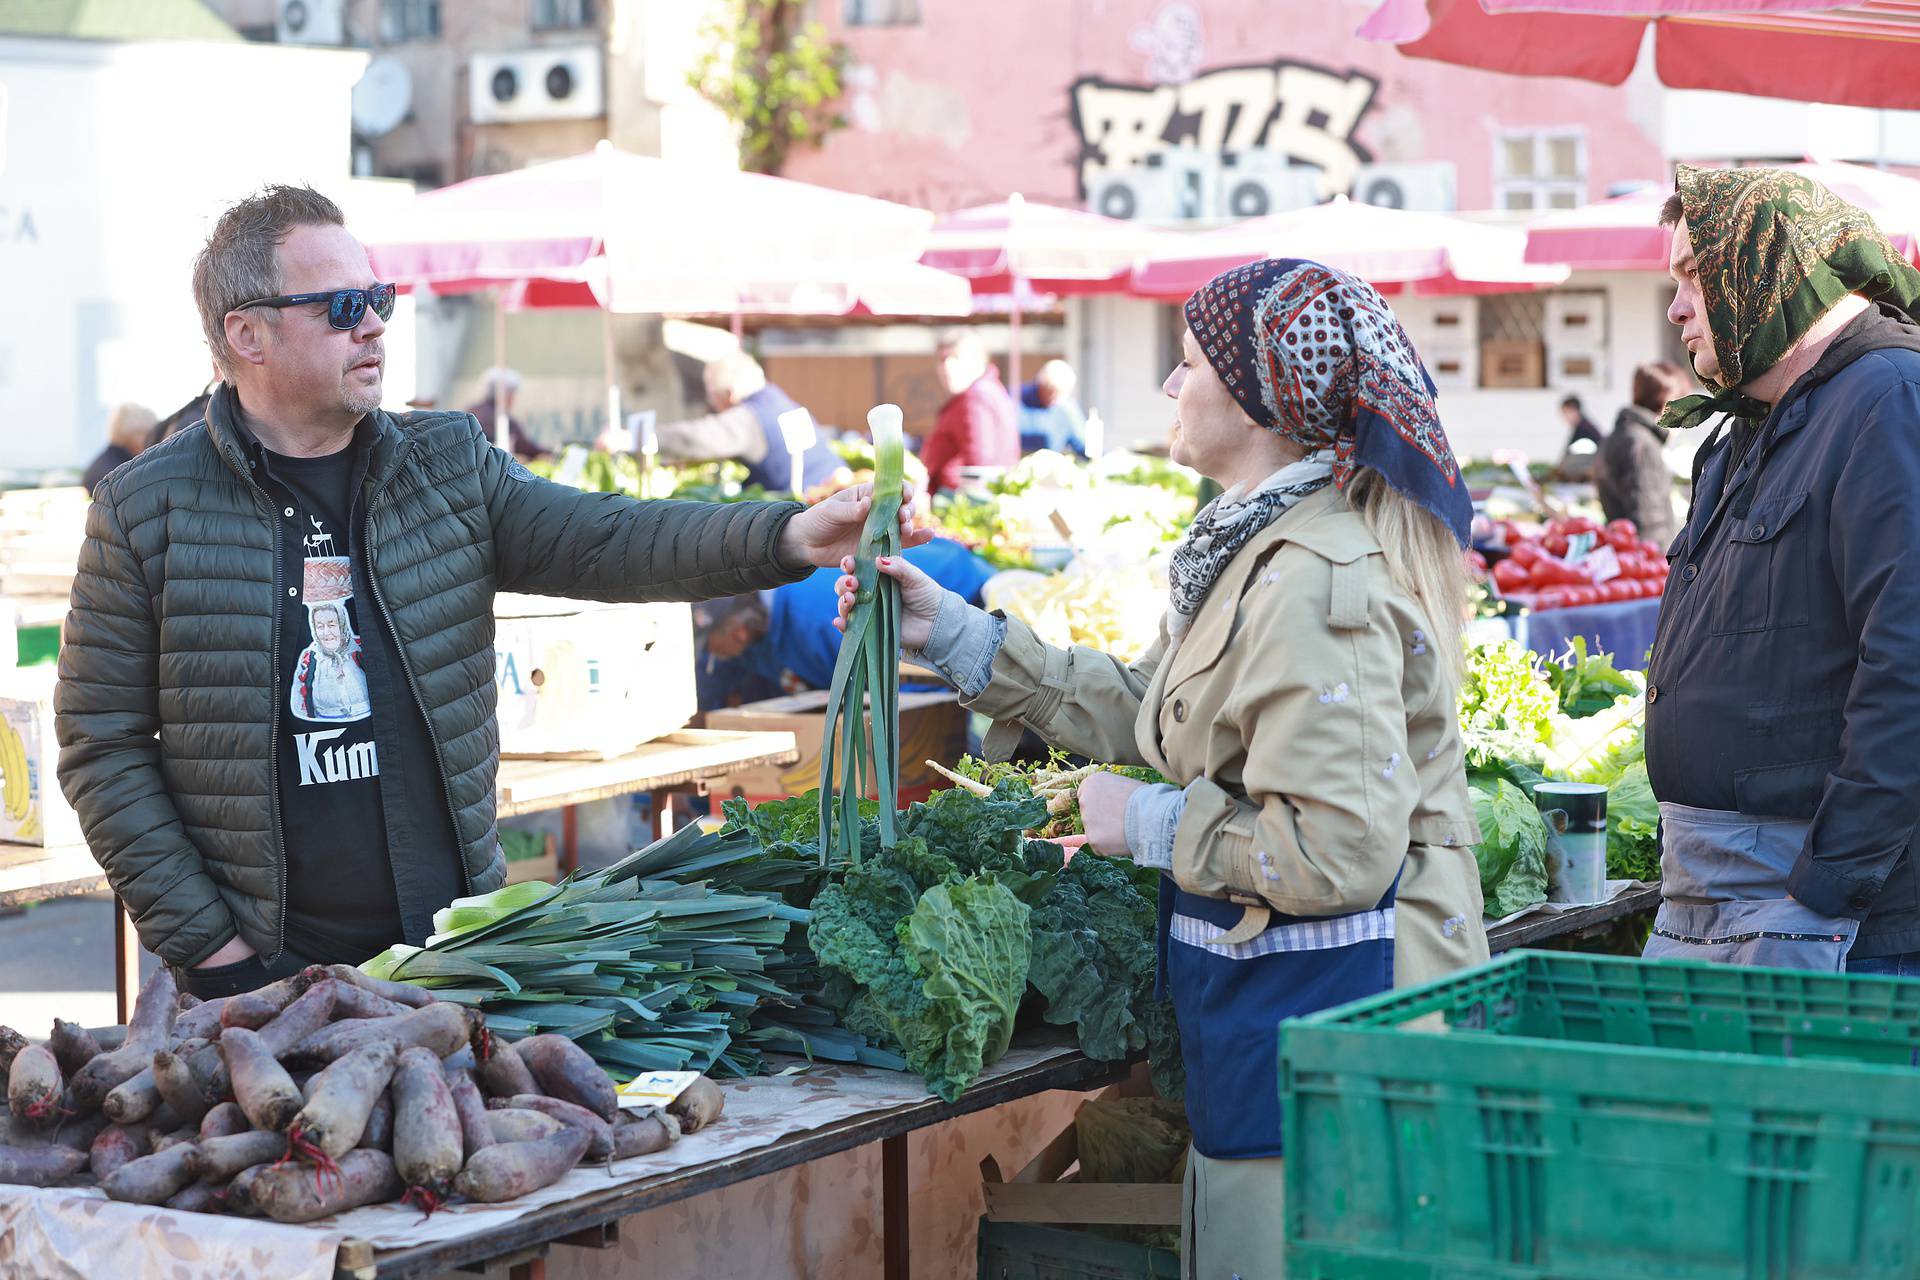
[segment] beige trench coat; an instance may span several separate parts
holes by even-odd
[[[1151,765],[1188,792],[1176,836],[1172,877],[1187,892],[1233,900],[1248,907],[1240,926],[1221,940],[1249,939],[1265,929],[1270,910],[1298,916],[1327,916],[1370,910],[1398,875],[1395,984],[1407,987],[1487,959],[1478,868],[1470,848],[1480,840],[1468,793],[1455,701],[1418,606],[1392,582],[1378,542],[1341,495],[1330,488],[1301,501],[1246,545],[1223,572],[1170,662],[1166,634],[1132,666],[1093,649],[1048,647],[1024,624],[1011,618],[987,688],[967,705],[997,721],[1018,721],[1052,744],[1099,761]]]

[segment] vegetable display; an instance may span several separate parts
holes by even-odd
[[[124,1046],[104,1053],[95,1034],[63,1023],[44,1047],[3,1028],[12,1109],[0,1131],[0,1183],[46,1187],[91,1180],[111,1199],[184,1211],[262,1216],[286,1223],[309,1222],[367,1204],[404,1199],[429,1212],[446,1196],[494,1204],[551,1184],[592,1153],[591,1125],[607,1133],[602,1159],[659,1149],[720,1116],[725,1096],[703,1076],[670,1109],[645,1108],[619,1116],[626,1141],[616,1142],[607,1121],[548,1090],[611,1110],[612,1082],[570,1043],[530,1042],[526,1054],[491,1034],[480,1014],[409,987],[414,1006],[395,1014],[342,995],[354,990],[384,1001],[385,983],[340,967],[312,966],[282,981],[224,1001],[200,1003],[178,993],[171,969],[162,965],[141,989]],[[120,1123],[107,1123],[104,1099],[131,1097],[141,1077],[168,1082],[161,1100],[144,1100]],[[85,1102],[62,1085],[56,1043],[78,1079],[123,1079],[99,1102]],[[538,1122],[494,1132],[481,1092]],[[226,1069],[220,1074],[182,1069],[210,1048]],[[332,1031],[351,1027],[355,1045],[335,1055]],[[502,1093],[502,1080],[527,1090],[525,1096]],[[559,1121],[534,1113],[547,1108],[566,1109]],[[134,1066],[132,1050],[147,1054],[148,1066]],[[58,1105],[42,1105],[50,1087]]]
[[[1541,537],[1527,536],[1509,521],[1502,526],[1509,555],[1492,567],[1492,580],[1501,595],[1520,599],[1537,611],[1658,597],[1663,593],[1669,567],[1662,547],[1640,538],[1632,521],[1620,519],[1603,526],[1587,517],[1554,519]]]

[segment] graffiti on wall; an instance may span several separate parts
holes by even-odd
[[[1189,148],[1207,155],[1263,151],[1319,170],[1322,196],[1350,190],[1359,167],[1372,158],[1353,138],[1374,97],[1380,82],[1361,71],[1338,72],[1319,66],[1282,60],[1269,64],[1215,68],[1179,84],[1116,84],[1093,78],[1079,79],[1071,88],[1071,117],[1080,141],[1079,178],[1083,197],[1100,175],[1147,164],[1175,149]]]

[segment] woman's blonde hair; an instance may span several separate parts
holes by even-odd
[[[1463,632],[1468,583],[1463,552],[1451,531],[1430,511],[1391,488],[1377,470],[1361,466],[1345,490],[1346,498],[1378,540],[1394,582],[1412,597],[1429,623],[1427,638],[1456,690],[1464,671]]]

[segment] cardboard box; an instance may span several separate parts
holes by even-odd
[[[77,816],[62,793],[57,780],[57,746],[53,718],[53,668],[43,667],[10,672],[0,687],[0,840],[48,847],[81,843],[82,835]]]
[[[1183,1187],[1178,1183],[1088,1183],[1079,1181],[1077,1131],[1071,1123],[1011,1179],[1004,1178],[996,1160],[990,1156],[982,1161],[986,1217],[992,1221],[1057,1224],[1180,1225]]]
[[[705,721],[708,729],[744,731],[775,730],[793,732],[801,757],[796,763],[783,768],[766,767],[730,774],[714,791],[742,795],[755,802],[797,795],[818,786],[827,692],[810,692],[708,712]],[[949,766],[967,751],[967,717],[953,691],[903,692],[901,696],[901,803],[917,800],[949,784],[924,763],[930,759]]]
[[[1493,389],[1539,389],[1545,385],[1545,351],[1543,342],[1535,340],[1489,340],[1481,344],[1481,387]]]
[[[496,599],[496,685],[502,757],[605,759],[624,755],[644,743],[684,727],[697,712],[691,610],[686,604],[615,605],[503,594]]]

